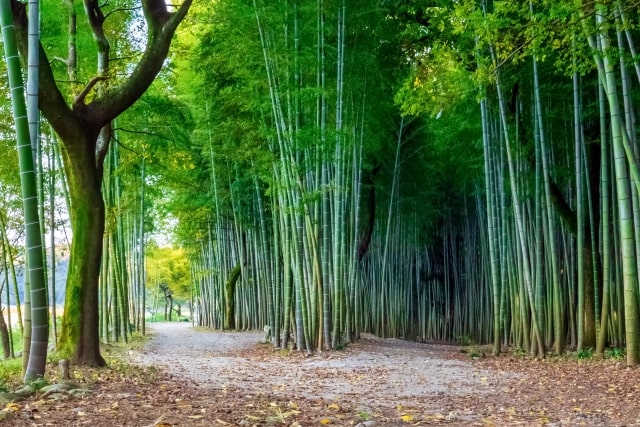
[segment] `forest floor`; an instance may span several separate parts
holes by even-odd
[[[511,353],[491,358],[488,348],[416,343],[394,339],[381,339],[367,334],[344,350],[310,355],[294,351],[277,350],[264,342],[264,334],[253,332],[220,332],[193,328],[187,323],[155,323],[149,327],[151,339],[137,349],[123,351],[108,347],[103,350],[110,355],[111,368],[106,370],[75,370],[76,380],[90,390],[85,396],[54,399],[37,396],[13,406],[10,416],[0,425],[21,426],[127,426],[138,427],[197,426],[314,426],[324,425],[373,427],[378,426],[440,425],[471,426],[629,426],[640,425],[640,370],[627,368],[622,359],[577,360],[576,355],[539,361]]]

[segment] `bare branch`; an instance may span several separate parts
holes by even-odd
[[[136,11],[141,9],[142,8],[138,6],[136,7],[121,7],[115,8],[112,10],[106,13],[104,17],[105,21],[109,16],[114,13],[119,12]]]
[[[91,90],[98,82],[102,81],[107,80],[107,77],[101,76],[96,76],[91,80],[79,95],[75,98],[74,103],[74,107],[75,107],[84,103],[84,99]]]
[[[59,61],[63,63],[67,66],[68,66],[68,61],[67,59],[56,56],[52,59],[55,61]]]
[[[128,129],[126,128],[119,127],[112,130],[118,130],[126,133],[152,136],[161,139],[169,141],[173,141],[175,139],[169,138],[167,137],[157,133],[145,131],[141,131]]]

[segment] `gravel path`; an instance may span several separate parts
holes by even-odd
[[[296,352],[276,351],[268,344],[263,343],[264,335],[258,332],[225,332],[195,329],[188,323],[154,323],[148,326],[152,338],[142,351],[133,357],[136,362],[161,368],[174,375],[192,380],[201,386],[222,389],[228,387],[244,389],[249,393],[262,392],[282,397],[288,396],[339,402],[348,401],[355,407],[368,411],[399,406],[421,406],[429,398],[432,403],[434,396],[460,397],[489,393],[497,394],[506,393],[517,378],[516,374],[500,371],[489,371],[476,368],[473,363],[455,359],[456,347],[415,343],[394,339],[382,339],[368,335],[348,346],[345,351],[327,352],[306,356]]]

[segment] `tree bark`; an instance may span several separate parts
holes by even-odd
[[[0,341],[2,345],[4,359],[9,359],[11,356],[11,349],[10,338],[7,324],[4,318],[3,309],[0,309]]]
[[[231,272],[228,280],[225,285],[225,320],[224,325],[225,329],[235,329],[235,324],[234,320],[235,318],[235,290],[236,284],[241,274],[241,265],[237,264]]]
[[[96,366],[104,366],[105,362],[99,352],[98,287],[103,246],[102,241],[105,224],[105,211],[101,191],[101,181],[93,160],[92,143],[67,145],[64,151],[64,160],[67,173],[71,200],[70,214],[73,236],[67,281],[65,304],[59,347],[64,354],[71,355],[74,363]],[[92,140],[93,135],[88,135],[87,139]]]

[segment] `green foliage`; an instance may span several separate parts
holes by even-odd
[[[592,359],[593,357],[594,351],[593,353],[593,348],[586,348],[578,351],[576,354],[577,359],[581,360],[585,360]]]
[[[146,317],[146,321],[149,322],[163,322],[167,321],[164,317],[164,313],[156,313],[154,314]],[[172,321],[179,322],[189,322],[190,318],[186,316],[179,316],[173,315],[172,317]]]
[[[616,359],[622,359],[626,358],[626,352],[624,348],[619,348],[615,348],[607,349],[605,352],[605,357],[618,360]]]
[[[7,391],[15,389],[18,384],[21,384],[22,380],[22,359],[19,358],[4,360],[0,361],[0,391]]]
[[[195,125],[189,107],[160,86],[167,83],[159,79],[146,94],[119,118],[116,133],[120,148],[119,163],[115,173],[120,180],[122,188],[121,212],[140,212],[139,190],[142,172],[142,161],[144,157],[145,177],[146,184],[144,205],[145,211],[145,232],[170,234],[172,218],[169,206],[174,203],[176,190],[198,186],[202,179],[198,174],[198,164],[201,160],[198,151],[194,150],[190,140],[190,133]]]
[[[153,245],[148,245],[146,256],[147,274],[147,288],[153,291],[159,283],[166,283],[173,293],[174,297],[182,300],[186,300],[190,297],[191,287],[191,283],[188,260],[183,249],[179,248],[164,247],[160,247]]]
[[[474,343],[473,342],[472,338],[467,335],[463,335],[461,336],[457,336],[455,340],[459,345],[466,346],[464,347],[470,346]]]
[[[366,421],[367,420],[371,419],[371,415],[368,411],[362,410],[358,410],[357,412],[357,416],[361,419]]]
[[[527,352],[522,348],[520,347],[516,347],[518,348],[513,349],[512,355],[515,357],[519,358],[523,358],[527,356]]]
[[[432,117],[438,116],[445,111],[449,111],[461,102],[467,102],[470,94],[473,94],[474,86],[470,75],[461,59],[459,54],[447,43],[436,43],[430,47],[428,51],[421,54],[417,60],[415,67],[396,94],[396,101],[400,106],[403,113],[409,115],[427,114]]]
[[[50,384],[48,380],[47,379],[43,377],[44,378],[37,378],[30,380],[28,380],[26,385],[28,385],[36,392],[38,391],[44,387]]]
[[[473,359],[476,359],[482,356],[483,354],[478,347],[474,345],[475,346],[471,346],[468,352],[469,357]]]

